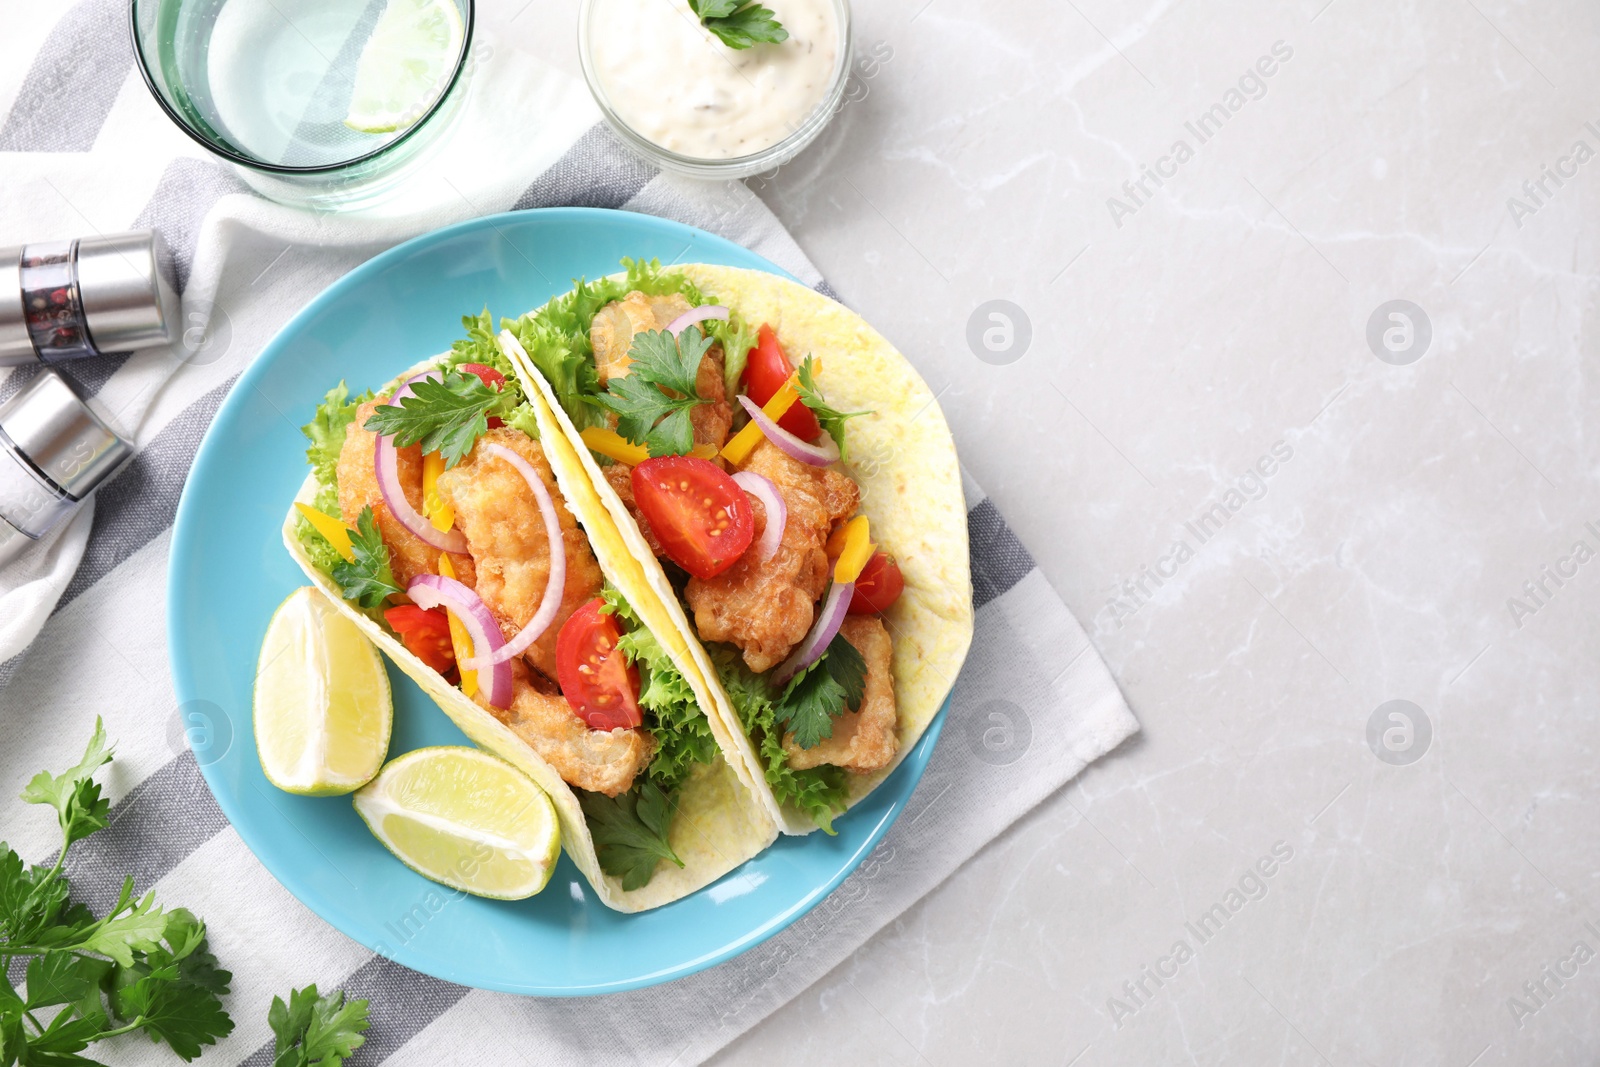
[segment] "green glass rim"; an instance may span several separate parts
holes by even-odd
[[[137,20],[140,0],[130,0],[128,26],[136,63],[146,87],[162,110],[185,134],[212,154],[249,169],[275,175],[296,176],[328,175],[377,159],[406,142],[423,129],[431,118],[443,107],[457,87],[471,55],[475,24],[475,0],[459,0],[465,9],[464,30],[461,49],[446,86],[427,110],[404,132],[372,151],[340,162],[310,166],[288,166],[260,161],[209,140],[176,110],[157,86],[141,43]]]

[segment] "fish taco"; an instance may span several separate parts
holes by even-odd
[[[284,543],[301,568],[473,741],[524,771],[552,797],[561,822],[563,847],[605,904],[622,911],[641,911],[686,896],[763,850],[778,835],[747,738],[727,726],[684,633],[651,594],[644,570],[576,465],[565,432],[507,359],[486,313],[463,320],[469,335],[444,356],[422,362],[374,392],[352,395],[343,382],[330,391],[305,430],[312,469],[284,523]],[[507,325],[525,331],[534,327],[527,318]]]
[[[598,501],[641,567],[642,584],[624,590],[635,604],[651,599],[686,639],[692,663],[726,732],[739,737],[727,750],[744,758],[773,819],[785,833],[832,832],[832,821],[885,779],[929,725],[948,694],[971,642],[973,618],[965,510],[953,440],[933,394],[905,358],[856,314],[813,290],[769,273],[703,264],[661,268],[630,263],[627,273],[578,284],[500,335],[542,419],[560,423],[570,447],[550,452],[563,484],[587,480],[594,493],[568,494],[586,526],[601,523],[587,508]]]

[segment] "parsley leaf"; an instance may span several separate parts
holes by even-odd
[[[322,997],[314,984],[301,990],[291,990],[288,1003],[275,996],[269,1012],[269,1023],[275,1034],[273,1067],[337,1067],[365,1042],[364,1033],[368,1027],[368,1000],[346,1000],[343,990]]]
[[[387,596],[405,591],[398,585],[391,568],[388,550],[376,526],[371,506],[362,509],[351,537],[354,561],[346,561],[341,558],[331,573],[345,599],[354,600],[361,606],[369,609],[379,607]]]
[[[623,890],[639,889],[650,880],[659,861],[666,860],[684,866],[668,842],[668,829],[676,799],[647,778],[616,798],[580,790],[579,797],[597,852],[602,869],[607,873],[620,876]]]
[[[21,799],[28,803],[49,805],[56,810],[67,846],[107,825],[109,802],[101,796],[99,785],[92,778],[93,772],[112,759],[102,722],[97,718],[96,727],[82,759],[76,765],[56,776],[42,770],[30,781],[21,794]]]
[[[490,411],[499,407],[504,398],[475,375],[449,370],[439,380],[424,379],[411,384],[412,394],[397,404],[380,405],[362,427],[379,435],[393,436],[397,446],[406,447],[420,442],[423,453],[441,452],[447,468],[455,466],[471,449],[477,438],[488,430],[487,417]]]
[[[689,0],[690,6],[703,25],[727,46],[737,50],[747,49],[756,43],[779,43],[787,39],[789,34],[775,18],[772,10],[752,1],[736,0]]]
[[[631,362],[627,376],[610,379],[607,392],[596,397],[598,403],[619,416],[617,432],[634,444],[647,445],[651,457],[688,454],[694,446],[690,409],[707,401],[695,387],[702,359],[712,342],[696,325],[683,330],[677,340],[667,331],[644,331],[634,336],[629,354]]]
[[[866,672],[865,663],[858,650],[840,634],[836,633],[822,657],[791,679],[775,707],[776,719],[792,729],[795,741],[802,749],[810,749],[831,736],[834,719],[846,710],[859,708],[864,693]]]
[[[839,449],[841,461],[848,462],[845,434],[845,425],[850,419],[875,413],[870,411],[842,412],[829,406],[823,399],[815,383],[815,358],[808,355],[797,370],[797,391],[802,402],[813,411],[822,427],[832,437]]]

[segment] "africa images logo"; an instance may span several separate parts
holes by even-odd
[[[1185,936],[1178,937],[1167,953],[1150,964],[1143,965],[1135,977],[1123,982],[1120,994],[1107,997],[1105,1008],[1116,1029],[1150,1003],[1160,989],[1180,976],[1182,967],[1197,957],[1199,950],[1216,938],[1230,921],[1250,904],[1264,899],[1269,894],[1269,881],[1296,856],[1293,847],[1281,839],[1273,844],[1268,855],[1262,856],[1237,879],[1211,907],[1201,912],[1196,920],[1184,922]]]

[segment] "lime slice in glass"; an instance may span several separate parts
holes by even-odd
[[[260,653],[253,700],[254,731],[261,765],[268,780],[284,791],[306,795],[348,794],[371,780],[384,763],[392,728],[392,701],[388,677],[379,652],[355,624],[313,587],[302,587],[290,595],[273,614]]]
[[[413,125],[445,89],[462,46],[464,31],[462,19],[454,0],[389,0],[357,61],[354,86],[345,124],[358,132],[377,134],[395,132]]]
[[[507,763],[480,750],[464,747],[436,747],[414,750],[388,763],[374,780],[354,795],[354,807],[375,835],[399,859],[422,876],[470,894],[497,899],[522,899],[538,893],[548,883],[560,853],[560,830],[553,802],[535,783]]]

